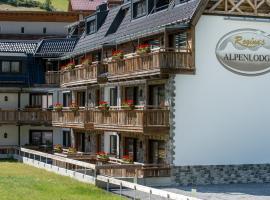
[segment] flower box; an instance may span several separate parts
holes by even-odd
[[[109,161],[109,157],[107,153],[105,152],[99,152],[95,155],[97,155],[97,159],[98,161],[107,162]]]
[[[123,163],[132,164],[134,163],[132,158],[130,156],[126,155],[122,157],[122,161]]]
[[[145,55],[151,52],[150,45],[148,44],[141,44],[143,45],[139,45],[137,48],[136,53],[139,55]]]
[[[65,70],[69,70],[68,71],[75,69],[75,63],[74,62],[70,62],[70,64],[69,62],[65,68]]]
[[[115,51],[112,53],[112,60],[116,61],[121,60],[123,60],[124,56],[123,51],[119,50]]]
[[[79,106],[74,102],[73,102],[69,105],[69,109],[74,112],[77,112],[79,110]]]
[[[59,103],[56,103],[53,107],[54,110],[58,112],[62,111],[63,107],[63,105]]]
[[[62,145],[58,144],[57,143],[54,147],[54,152],[57,153],[62,153],[63,150]]]
[[[81,62],[83,63],[81,63],[83,67],[86,67],[92,65],[92,61],[90,59],[86,58]]]
[[[123,102],[121,108],[127,110],[134,110],[135,108],[135,104],[134,106],[133,100],[127,100]]]
[[[101,101],[99,104],[98,109],[104,111],[108,111],[110,107],[108,103],[105,101]]]

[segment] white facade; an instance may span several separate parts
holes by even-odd
[[[246,76],[237,74],[230,71],[223,67],[216,58],[215,51],[216,46],[219,41],[225,34],[238,29],[244,29],[248,28],[260,30],[270,34],[270,23],[251,20],[247,21],[229,20],[222,16],[207,16],[203,15],[200,19],[196,27],[195,36],[195,57],[196,75],[176,75],[175,124],[175,157],[174,164],[179,166],[190,165],[242,164],[253,164],[270,163],[270,159],[269,155],[270,147],[269,143],[270,139],[270,96],[268,93],[268,87],[270,84],[270,73],[256,76]]]
[[[64,27],[71,23],[67,22],[21,22],[5,21],[1,21],[0,28],[0,34],[23,34],[42,35],[66,35],[68,30]],[[46,33],[42,32],[45,27],[46,29]],[[22,28],[24,28],[24,33],[22,33]]]

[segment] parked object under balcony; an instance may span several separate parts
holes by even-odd
[[[115,61],[123,60],[124,56],[124,55],[123,51],[119,50],[117,50],[113,52],[112,55],[112,60]]]
[[[56,103],[54,106],[54,110],[58,112],[62,111],[63,107],[63,105],[59,103]]]
[[[98,161],[107,162],[109,161],[109,157],[107,153],[105,152],[98,152],[97,155],[97,159]]]
[[[110,107],[108,103],[109,102],[104,101],[101,101],[99,104],[98,109],[102,111],[108,111]]]
[[[151,52],[150,47],[150,45],[148,44],[142,44],[138,46],[136,52],[138,55],[145,55]]]
[[[69,109],[74,112],[77,112],[79,110],[79,106],[74,102],[73,102],[69,105]]]
[[[54,152],[57,153],[62,153],[63,149],[61,144],[57,144],[55,145],[54,146]]]
[[[123,108],[121,109],[130,110],[134,110],[135,108],[133,100],[127,100],[123,102],[121,107]]]

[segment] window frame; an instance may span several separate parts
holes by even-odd
[[[22,73],[22,62],[18,60],[1,60],[0,63],[0,73],[7,74],[18,74]],[[12,63],[19,63],[19,71],[17,72],[12,72]],[[3,62],[8,62],[9,64],[9,71],[3,72],[3,67],[2,69],[3,65]]]
[[[50,133],[51,135],[51,140],[52,138],[51,143],[52,146],[53,144],[53,130],[29,130],[29,144],[32,145],[36,145],[38,146],[43,145],[47,145],[42,143],[42,142],[44,138],[44,134],[46,133]],[[33,132],[39,133],[40,135],[39,144],[34,144],[33,141]]]
[[[90,20],[86,22],[86,33],[89,35],[96,33],[97,27],[96,26],[97,22],[96,24],[96,19],[92,19],[94,20]],[[93,28],[93,30],[90,29]]]
[[[148,8],[147,1],[145,0],[141,0],[134,2],[132,7],[133,13],[132,15],[133,19],[141,18],[142,17],[147,15],[148,11],[147,12]],[[142,10],[143,6],[142,5],[146,6],[144,8],[144,12],[138,14],[139,7],[139,5],[142,12],[143,8]]]

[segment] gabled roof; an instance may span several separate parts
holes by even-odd
[[[170,26],[182,24],[188,24],[191,20],[201,0],[190,0],[190,1],[173,6],[165,10],[160,11],[140,18],[131,20],[131,9],[129,8],[124,17],[121,21],[116,31],[111,34],[107,34],[110,27],[113,22],[114,22],[117,15],[121,10],[125,8],[130,7],[130,2],[127,3],[109,10],[109,12],[104,23],[96,33],[88,35],[84,33],[79,40],[75,47],[73,52],[66,55],[63,59],[81,54],[100,48],[104,44],[114,44],[136,39],[137,38],[159,32],[164,31],[166,26]]]
[[[0,52],[18,53],[33,54],[34,54],[38,44],[38,41],[18,41],[12,40],[14,41],[0,41]]]
[[[38,56],[52,56],[54,57],[63,55],[65,53],[71,52],[74,48],[76,44],[77,40],[76,38],[70,38],[66,39],[48,39],[42,40],[42,41],[37,50],[35,55]]]
[[[105,2],[104,0],[70,0],[71,6],[73,11],[95,11],[97,6]]]

